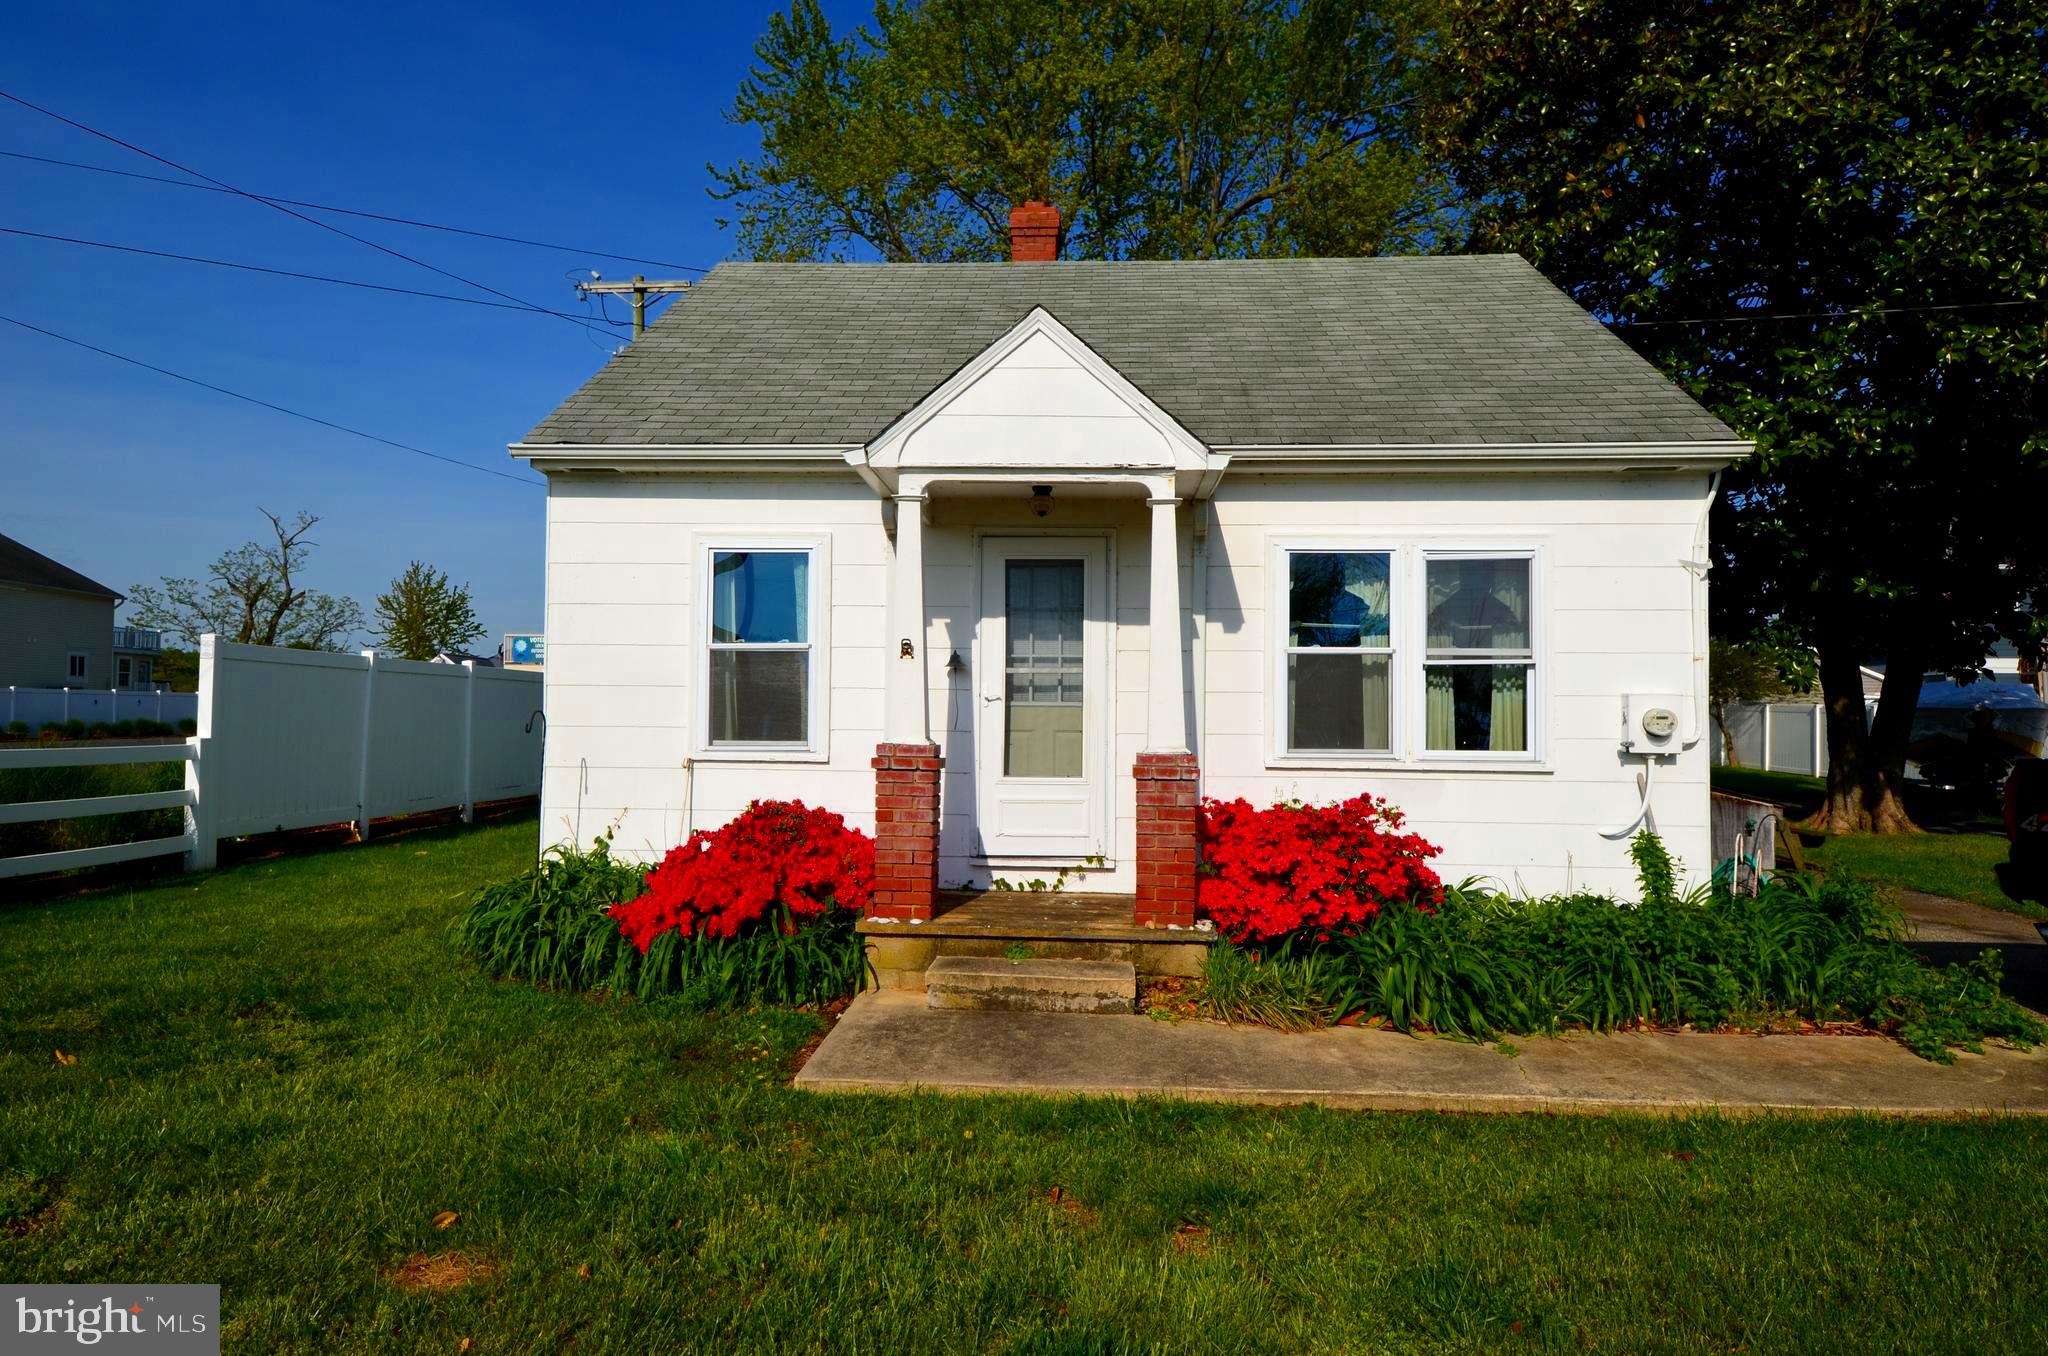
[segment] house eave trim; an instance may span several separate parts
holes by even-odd
[[[539,444],[515,443],[508,446],[512,455],[544,473],[779,473],[810,472],[829,467],[846,469],[850,456],[858,456],[860,444]]]
[[[1754,442],[1743,440],[1719,441],[1507,444],[1503,443],[1305,444],[1218,445],[1213,451],[1230,456],[1232,467],[1240,471],[1307,473],[1335,470],[1420,470],[1424,471],[1583,470],[1689,471],[1718,469],[1754,453]]]

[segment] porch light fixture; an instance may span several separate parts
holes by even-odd
[[[1048,485],[1034,485],[1032,489],[1031,506],[1036,516],[1043,518],[1049,515],[1052,507],[1052,487]]]

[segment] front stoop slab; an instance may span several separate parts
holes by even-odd
[[[942,955],[935,958],[925,972],[926,1003],[930,1009],[1050,1013],[1127,1014],[1134,1012],[1137,986],[1135,966],[1128,961],[1046,958],[1017,960],[972,955]]]

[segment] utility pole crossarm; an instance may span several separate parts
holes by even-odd
[[[591,295],[617,294],[630,296],[633,313],[633,330],[636,337],[645,332],[645,308],[648,295],[679,293],[689,290],[692,284],[686,280],[648,280],[639,274],[629,281],[594,281],[576,284],[580,292]]]

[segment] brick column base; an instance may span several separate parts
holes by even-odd
[[[934,915],[942,758],[935,743],[881,743],[872,762],[876,783],[876,874],[872,916],[906,919],[930,919]]]
[[[1136,784],[1136,920],[1140,925],[1188,927],[1195,921],[1197,760],[1192,753],[1139,753],[1134,769]]]

